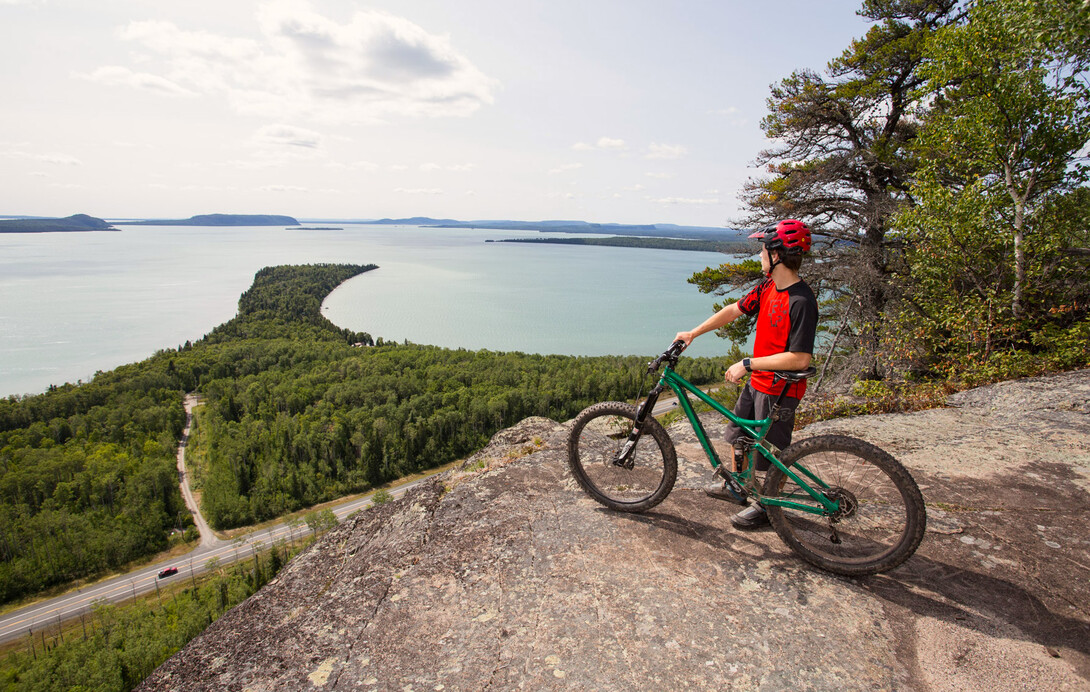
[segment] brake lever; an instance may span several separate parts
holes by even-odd
[[[686,345],[683,340],[679,339],[674,342],[671,345],[666,351],[659,355],[656,359],[648,363],[647,373],[655,373],[664,360],[677,358],[685,349]]]

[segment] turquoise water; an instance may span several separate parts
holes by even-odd
[[[390,340],[476,349],[574,355],[653,354],[665,348],[677,331],[694,327],[711,313],[713,300],[685,281],[694,272],[725,259],[720,254],[617,248],[490,243],[485,240],[545,234],[409,227],[343,225],[343,230],[307,231],[278,228],[121,227],[120,232],[25,234],[0,234],[0,395],[41,392],[50,385],[90,379],[96,371],[105,371],[198,338],[236,314],[238,297],[252,282],[254,273],[264,266],[321,262],[374,263],[380,268],[347,281],[327,298],[322,311],[333,323]],[[706,335],[691,348],[692,355],[715,355],[726,348],[722,341]]]

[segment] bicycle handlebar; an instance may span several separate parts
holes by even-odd
[[[675,365],[680,354],[684,351],[687,346],[683,340],[678,339],[665,351],[654,360],[648,364],[648,373],[652,373],[656,372],[661,364],[665,361],[669,360],[671,365]]]

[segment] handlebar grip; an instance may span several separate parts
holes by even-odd
[[[679,339],[674,341],[668,349],[648,364],[648,372],[651,373],[656,371],[663,361],[670,359],[675,359],[684,351],[687,346],[683,340]]]

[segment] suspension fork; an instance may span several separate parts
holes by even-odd
[[[645,422],[652,414],[655,405],[659,396],[666,387],[661,379],[658,384],[650,391],[646,399],[637,410],[635,422],[622,449],[612,463],[616,466],[632,469],[634,465],[634,452],[638,441],[642,434]]]

